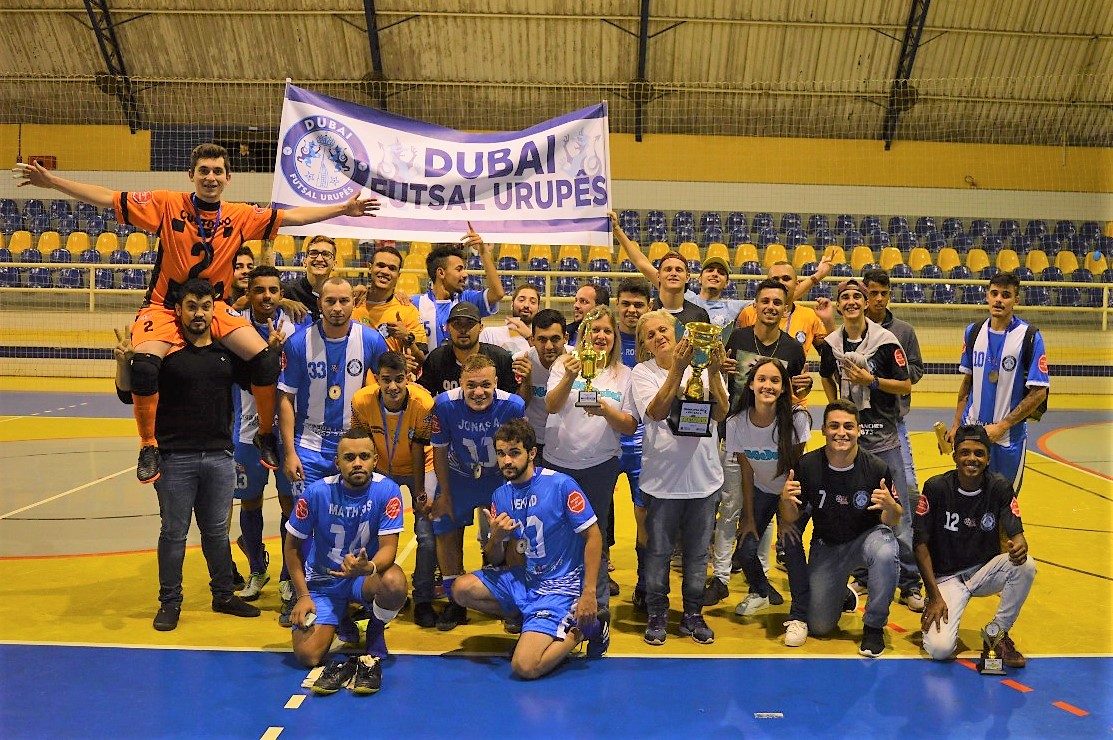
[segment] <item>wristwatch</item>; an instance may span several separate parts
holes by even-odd
[[[879,390],[879,378],[876,376],[874,376],[873,381],[869,385],[870,390]]]

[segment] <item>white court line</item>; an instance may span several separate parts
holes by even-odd
[[[131,466],[127,468],[55,495],[20,508],[0,515],[0,521],[9,517],[26,511],[46,503],[50,502],[112,479],[126,473],[135,471],[137,466]]]
[[[1080,464],[1076,464],[1053,458],[1039,451],[1035,451],[1028,449],[1026,454],[1038,457],[1048,462],[1063,466],[1071,470],[1088,475],[1104,483],[1110,483],[1108,478],[1096,472],[1080,466]]]
[[[395,559],[395,563],[404,563],[415,550],[418,544],[416,536],[410,540],[396,557]]]

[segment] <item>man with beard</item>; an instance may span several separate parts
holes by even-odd
[[[575,345],[578,340],[578,331],[584,317],[599,306],[609,307],[610,294],[606,287],[589,283],[579,288],[575,294],[573,306],[573,321],[566,326],[570,344]]]
[[[546,423],[549,415],[546,408],[547,381],[553,364],[565,353],[568,340],[564,315],[553,309],[541,309],[532,321],[533,347],[515,357],[513,366],[515,374],[523,378],[522,385],[530,390],[525,399],[527,405],[526,417],[534,431],[537,451],[536,460],[541,463],[544,445]]]
[[[595,590],[602,548],[601,535],[589,502],[571,477],[555,471],[535,467],[535,448],[532,428],[525,420],[515,419],[505,422],[494,435],[495,452],[505,483],[494,492],[490,509],[483,509],[492,531],[486,547],[487,560],[493,566],[461,577],[455,587],[456,598],[463,605],[504,619],[518,613],[522,619],[521,635],[511,656],[513,672],[525,680],[539,678],[553,671],[579,643],[588,638],[588,657],[602,657],[609,645],[609,621],[597,614]]]
[[[377,246],[370,257],[370,281],[362,303],[353,310],[352,319],[379,331],[385,339],[389,350],[410,355],[419,366],[424,360],[428,350],[428,336],[417,309],[410,300],[402,301],[395,294],[403,262],[402,256],[394,246]]]
[[[291,616],[293,654],[303,667],[318,666],[325,658],[351,601],[363,604],[370,612],[366,640],[366,655],[338,660],[327,666],[311,688],[316,694],[329,695],[350,683],[355,694],[375,694],[381,687],[381,661],[389,655],[384,638],[385,627],[398,613],[404,603],[407,586],[405,575],[395,562],[403,519],[403,505],[397,484],[374,471],[375,450],[366,430],[350,429],[338,440],[335,463],[340,473],[309,485],[299,497],[287,527],[290,534],[283,549],[290,564],[296,603]]]
[[[228,539],[228,519],[235,476],[232,454],[232,385],[236,378],[237,357],[212,337],[211,328],[215,303],[212,286],[207,280],[190,279],[181,286],[174,308],[184,345],[180,350],[167,356],[159,375],[159,400],[155,421],[155,434],[163,454],[162,473],[154,483],[159,502],[161,528],[158,543],[159,599],[161,604],[152,624],[158,631],[173,631],[178,624],[183,600],[182,583],[186,542],[191,520],[195,515],[201,534],[201,546],[209,571],[213,611],[244,617],[258,617],[261,611],[233,594],[231,554]]]
[[[471,303],[476,309],[480,320],[497,312],[499,302],[505,295],[494,262],[491,249],[468,223],[469,231],[461,240],[461,245],[441,245],[432,250],[426,258],[426,265],[430,288],[426,294],[411,297],[417,308],[426,331],[430,350],[435,349],[448,339],[446,327],[451,309],[460,302]],[[467,275],[466,254],[464,248],[476,251],[482,263],[487,286],[485,290],[465,290]]]
[[[488,327],[483,329],[480,335],[480,341],[499,346],[516,356],[528,350],[532,336],[532,322],[539,309],[540,295],[534,286],[527,284],[517,287],[512,296],[511,315],[506,321],[506,325],[501,327]]]
[[[441,392],[460,387],[461,368],[466,359],[477,354],[484,355],[491,359],[496,370],[499,388],[510,393],[520,393],[522,384],[514,375],[513,360],[509,352],[495,345],[478,341],[482,328],[480,311],[473,303],[461,301],[452,307],[447,319],[448,341],[430,352],[424,363],[419,381],[434,397]]]

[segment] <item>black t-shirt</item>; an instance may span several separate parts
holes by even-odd
[[[914,544],[927,544],[935,575],[939,577],[954,574],[975,566],[982,566],[1001,552],[999,528],[1009,537],[1024,531],[1017,501],[1010,484],[1002,475],[986,471],[981,490],[970,492],[959,489],[957,471],[952,470],[930,478],[924,485],[914,520]]]
[[[685,299],[680,310],[677,313],[669,309],[664,309],[673,315],[682,326],[692,322],[701,322],[710,323],[709,315],[705,309]],[[654,300],[652,307],[654,310],[663,308],[659,298]]]
[[[159,373],[159,393],[155,429],[157,441],[161,452],[233,450],[232,430],[233,414],[232,388],[241,368],[236,356],[216,340],[207,345],[199,347],[188,343],[181,349],[168,355],[163,359]]]
[[[297,280],[283,283],[283,298],[298,301],[305,305],[314,322],[321,318],[321,313],[318,301],[320,295],[315,292],[306,277],[303,276]]]
[[[797,340],[783,331],[779,331],[779,338],[769,345],[765,345],[756,339],[753,326],[736,329],[731,333],[725,348],[739,363],[739,374],[729,390],[732,395],[741,392],[745,375],[749,369],[749,362],[756,355],[778,358],[786,365],[790,377],[803,373],[806,366],[806,358],[803,347]]]
[[[451,343],[444,343],[428,354],[422,366],[422,374],[418,382],[434,396],[444,391],[459,387],[461,374],[461,367],[456,358]],[[496,345],[479,342],[479,353],[489,357],[495,364],[498,388],[512,394],[518,393],[519,383],[513,372],[513,359],[509,352]]]
[[[900,419],[900,397],[878,389],[870,391],[870,408],[860,409],[861,435],[859,442],[863,448],[873,451],[884,451],[897,448],[900,443],[897,429]],[[878,348],[867,364],[870,374],[878,378],[901,380],[907,380],[909,376],[906,357],[898,344],[885,344]],[[818,345],[820,356],[820,376],[826,378],[833,378],[836,386],[840,386],[841,368],[830,346],[825,342]],[[845,352],[856,351],[863,340],[854,341],[844,338],[843,347]]]
[[[879,458],[860,448],[853,464],[848,470],[834,470],[828,464],[824,448],[820,448],[804,455],[795,468],[795,478],[801,482],[802,503],[811,505],[814,525],[813,535],[828,545],[846,544],[881,523],[881,510],[870,510],[872,493],[884,477],[887,488],[892,486],[892,474],[887,465]]]

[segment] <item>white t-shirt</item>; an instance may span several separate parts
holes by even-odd
[[[566,400],[559,412],[549,415],[546,428],[544,457],[546,461],[564,468],[578,470],[589,468],[621,455],[620,434],[602,416],[588,416],[582,408],[576,406],[579,391],[585,388],[585,381],[578,377],[574,382]],[[631,370],[620,362],[616,362],[592,381],[593,388],[598,392],[600,400],[604,400],[638,419],[639,413],[634,403],[631,387]],[[567,372],[562,358],[558,358],[550,370],[546,388],[547,393],[551,393]]]
[[[758,427],[750,420],[748,410],[726,419],[725,451],[729,454],[744,453],[754,473],[754,487],[764,492],[779,495],[787,477],[787,473],[778,476],[776,473],[779,460],[778,441],[775,437],[775,422],[766,427]],[[810,418],[805,411],[797,411],[793,416],[793,424],[794,444],[806,443],[810,436]]]
[[[479,341],[496,345],[516,356],[529,350],[531,346],[526,338],[513,334],[507,326],[484,327],[479,337]]]
[[[530,382],[531,388],[531,394],[527,403],[526,418],[535,432],[537,444],[541,445],[545,444],[545,435],[546,425],[549,415],[546,409],[547,382],[550,374],[550,369],[545,367],[539,359],[536,348],[531,347],[528,351],[515,354],[515,359],[525,356],[530,360],[531,366]],[[553,365],[563,364],[563,357],[559,355]]]
[[[717,424],[711,424],[712,437],[678,437],[673,434],[665,419],[655,422],[644,413],[665,382],[669,372],[658,366],[654,358],[637,365],[632,371],[633,393],[638,412],[643,418],[645,433],[643,446],[642,467],[639,485],[643,492],[662,499],[686,499],[703,498],[713,494],[723,486],[723,470],[720,457]],[[692,369],[687,367],[682,377],[681,389],[691,376]],[[708,371],[703,370],[704,388],[709,388]]]

